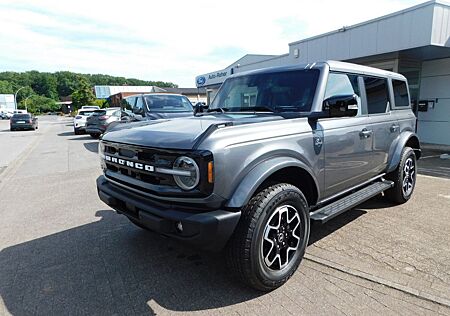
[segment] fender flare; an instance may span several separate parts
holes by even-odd
[[[392,144],[390,149],[389,158],[389,162],[386,173],[389,173],[395,170],[400,162],[402,151],[406,144],[410,139],[415,138],[419,146],[418,148],[413,148],[416,153],[417,158],[420,157],[420,145],[418,137],[416,134],[410,131],[402,133]]]
[[[233,193],[226,206],[230,208],[240,208],[248,203],[248,202],[262,183],[274,173],[282,169],[289,167],[297,167],[302,169],[308,173],[314,181],[316,187],[314,188],[319,195],[320,192],[318,183],[311,170],[306,164],[299,160],[291,157],[276,157],[264,161],[258,164],[247,173],[243,180],[239,184]]]

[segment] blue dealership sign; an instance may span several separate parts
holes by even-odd
[[[201,76],[197,78],[196,82],[198,86],[204,85],[206,81],[206,78],[203,76]]]

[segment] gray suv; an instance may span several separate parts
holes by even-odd
[[[384,192],[384,196],[396,204],[410,200],[416,181],[416,161],[421,153],[415,126],[416,119],[412,111],[406,78],[396,73],[347,63],[330,61],[318,63],[266,69],[236,74],[225,81],[208,110],[197,109],[195,116],[127,124],[121,129],[105,134],[100,144],[101,163],[104,173],[96,180],[100,199],[137,225],[209,250],[225,250],[231,269],[242,281],[259,290],[269,291],[285,283],[298,267],[308,244],[311,220],[323,223],[369,199]]]

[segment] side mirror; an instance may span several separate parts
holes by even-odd
[[[352,117],[357,115],[358,111],[358,105],[357,96],[354,94],[350,95],[339,95],[333,96],[324,100],[323,105],[323,111],[328,112],[329,117]]]
[[[201,113],[205,112],[208,108],[208,106],[206,105],[200,104],[202,103],[197,103],[194,107],[194,115],[198,114],[196,113]]]

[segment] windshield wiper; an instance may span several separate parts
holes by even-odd
[[[256,107],[241,108],[240,111],[243,112],[276,112],[275,110],[269,107],[265,106],[254,106]]]
[[[229,110],[228,108],[224,108],[218,107],[216,108],[208,109],[207,112],[216,112],[225,113],[226,111],[230,111]]]

